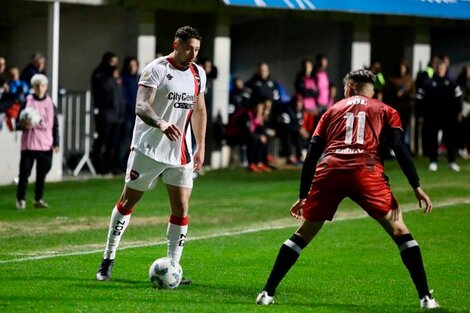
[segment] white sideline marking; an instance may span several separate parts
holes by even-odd
[[[185,241],[195,241],[209,239],[219,237],[226,237],[246,234],[264,231],[281,229],[294,226],[290,223],[276,226],[269,226],[247,229],[236,231],[231,231],[195,237],[189,238]],[[98,250],[93,250],[58,254],[44,255],[29,257],[7,260],[0,260],[0,264],[22,262],[38,260],[51,258],[73,256],[77,256],[98,253],[103,253],[103,249]],[[462,204],[470,204],[470,199],[461,199],[458,201],[452,200],[440,202],[436,205],[432,209],[437,209],[451,205]],[[150,243],[131,245],[118,248],[118,250],[122,250],[167,244],[167,240]],[[364,213],[353,216],[347,216],[335,218],[333,222],[361,219],[369,216]],[[415,206],[411,209],[402,208],[402,212],[409,212],[423,210]]]

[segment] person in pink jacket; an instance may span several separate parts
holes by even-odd
[[[50,171],[52,164],[52,152],[59,152],[59,146],[58,123],[57,117],[56,108],[51,99],[46,93],[48,88],[48,80],[46,76],[42,74],[35,74],[31,79],[31,86],[35,92],[27,97],[25,108],[32,107],[39,113],[39,122],[35,126],[30,119],[21,119],[19,127],[22,131],[21,142],[21,155],[19,173],[19,180],[17,188],[16,203],[17,209],[26,209],[26,203],[25,199],[28,181],[34,163],[36,160],[36,172],[35,195],[34,207],[39,208],[47,208],[48,204],[43,199],[44,186],[46,175]]]

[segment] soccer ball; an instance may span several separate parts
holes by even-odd
[[[149,278],[155,288],[164,289],[174,289],[178,287],[182,279],[183,273],[181,266],[176,262],[170,258],[167,257],[163,257],[158,259],[153,262],[149,269]]]
[[[30,121],[31,125],[33,128],[35,127],[39,124],[40,120],[40,116],[38,112],[35,108],[31,107],[27,107],[21,111],[19,118],[21,122],[26,121],[26,120]]]

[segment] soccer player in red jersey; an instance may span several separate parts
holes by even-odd
[[[302,219],[301,225],[290,239],[286,240],[281,247],[270,275],[263,290],[256,299],[257,304],[268,305],[274,303],[274,293],[280,282],[295,263],[301,252],[313,239],[327,220],[332,220],[339,204],[345,197],[349,197],[363,208],[372,218],[376,219],[397,245],[403,262],[408,270],[417,290],[421,307],[427,309],[437,308],[438,304],[432,297],[428,287],[426,275],[419,246],[413,238],[403,220],[401,212],[388,184],[388,180],[384,173],[384,166],[378,152],[382,136],[387,136],[390,140],[398,162],[413,189],[420,207],[424,207],[424,213],[431,213],[432,207],[430,199],[420,186],[419,178],[411,156],[403,141],[403,132],[399,116],[396,110],[373,98],[375,76],[369,70],[357,70],[349,73],[344,80],[344,92],[345,98],[334,105],[322,116],[309,144],[309,151],[302,170],[299,198],[289,211],[294,218]]]

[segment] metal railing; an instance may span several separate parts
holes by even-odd
[[[96,172],[90,158],[93,132],[92,129],[92,120],[93,116],[91,108],[91,95],[90,91],[70,91],[61,96],[59,103],[59,111],[64,117],[63,143],[64,165],[67,170],[75,176],[77,176],[86,164],[92,175],[95,176]],[[78,163],[74,168],[70,168],[69,161],[72,157],[81,157]]]

